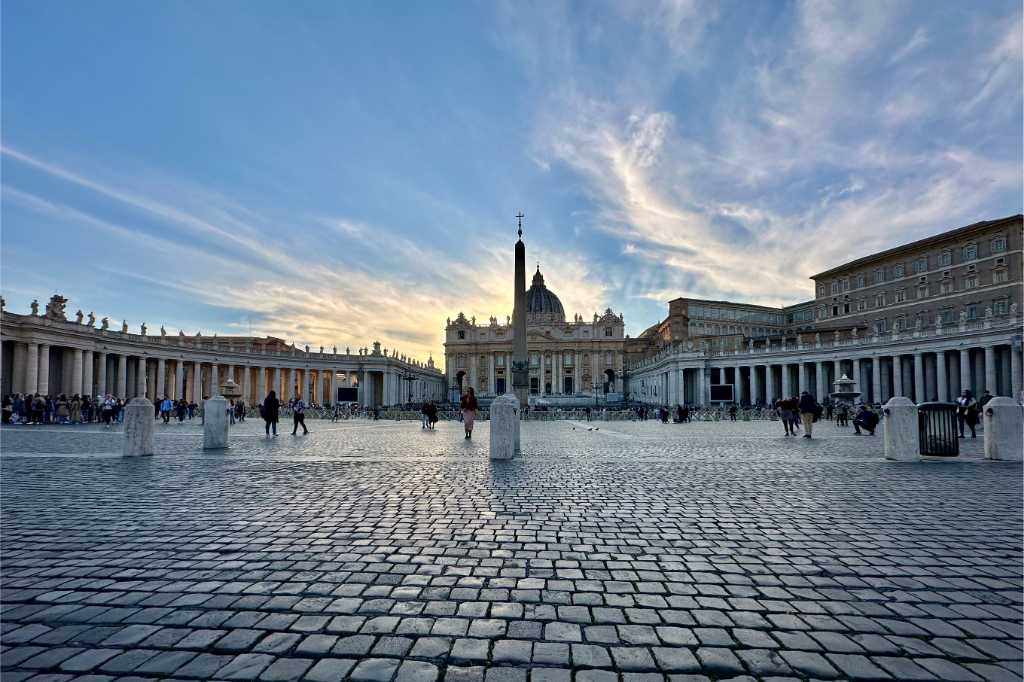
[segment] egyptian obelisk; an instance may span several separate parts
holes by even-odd
[[[519,240],[515,243],[515,270],[514,293],[513,327],[512,378],[513,391],[522,409],[527,406],[529,393],[528,358],[526,322],[526,291],[525,246],[522,240],[522,223],[523,214],[521,210],[517,215]]]

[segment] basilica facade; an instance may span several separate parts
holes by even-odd
[[[624,318],[609,309],[589,320],[578,314],[568,321],[562,304],[557,295],[546,287],[543,276],[538,267],[526,296],[526,315],[529,364],[529,390],[532,402],[541,404],[548,400],[562,404],[591,404],[600,400],[620,401],[623,394],[624,343]],[[445,362],[451,399],[457,401],[460,393],[470,386],[484,400],[512,391],[511,370],[513,343],[513,329],[510,316],[502,323],[495,317],[478,324],[475,318],[467,318],[460,312],[456,318],[447,320],[445,339]]]

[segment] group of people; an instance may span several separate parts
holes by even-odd
[[[187,419],[192,421],[199,406],[194,401],[190,401],[183,399],[174,400],[169,397],[165,396],[162,400],[158,400],[155,404],[155,409],[158,417],[166,424],[170,423],[172,416],[177,417],[178,423],[182,423]]]
[[[956,401],[957,409],[956,413],[959,438],[965,438],[965,428],[970,430],[971,438],[976,438],[976,429],[981,417],[982,412],[987,403],[994,397],[989,391],[985,390],[979,399],[975,399],[970,390],[964,390]]]
[[[436,424],[438,420],[438,410],[433,401],[427,400],[429,401],[424,402],[420,409],[421,417],[421,428],[423,429],[434,430]]]
[[[265,424],[265,431],[267,436],[278,436],[277,427],[280,416],[281,404],[276,395],[276,391],[271,390],[259,406],[259,413]],[[292,398],[287,404],[291,411],[293,419],[293,428],[292,435],[297,435],[297,431],[300,425],[305,436],[309,433],[305,423],[306,403],[300,398]]]

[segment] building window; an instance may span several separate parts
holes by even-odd
[[[927,298],[929,294],[929,289],[927,285],[920,285],[918,289],[917,297],[920,299]]]
[[[573,366],[574,362],[574,353],[569,353],[563,354],[564,362],[564,366]]]
[[[826,289],[825,285],[821,284],[819,284],[817,288],[817,294],[819,298],[827,296],[826,295]]]
[[[858,311],[862,311],[866,309],[867,307],[867,303],[865,299],[863,298],[859,298],[857,304],[857,309]]]
[[[833,305],[832,308],[832,316],[836,318],[839,314],[839,309],[838,305]]]
[[[894,296],[894,301],[897,303],[903,303],[906,299],[906,289],[900,289],[895,291]]]
[[[992,253],[1001,253],[1006,251],[1007,244],[1005,236],[999,236],[994,238],[991,242],[991,249]]]
[[[884,278],[883,271],[880,267],[873,270],[872,277],[872,283],[877,284],[882,282]]]
[[[927,257],[922,257],[914,261],[913,266],[913,273],[918,274],[927,271],[928,267],[928,262]]]
[[[943,324],[952,324],[954,320],[954,314],[952,308],[948,308],[941,311],[940,318]]]
[[[977,304],[971,304],[966,306],[967,318],[970,322],[977,319]]]
[[[900,278],[904,277],[905,273],[905,268],[903,263],[893,266],[893,274],[894,278]]]
[[[898,317],[894,322],[894,329],[898,331],[903,331],[907,328],[906,321],[906,317]]]
[[[539,363],[538,355],[536,354],[531,354],[530,359],[530,365],[533,367],[537,367]]]
[[[873,326],[875,334],[881,334],[887,332],[887,320],[883,318],[874,321],[874,326]]]
[[[460,329],[457,333],[458,337],[458,339],[463,340],[465,339],[465,331]]]
[[[496,366],[499,367],[504,367],[504,364],[505,358],[504,354],[499,354],[496,358]]]
[[[613,361],[613,355],[611,351],[607,351],[609,352],[606,352],[606,364],[607,366],[611,366]]]
[[[972,275],[965,278],[964,283],[964,289],[972,289],[977,287],[977,276]]]
[[[938,263],[940,267],[950,266],[952,263],[952,254],[951,250],[945,250],[940,253],[939,258],[939,263]]]
[[[944,279],[940,284],[940,293],[944,294],[948,294],[953,292],[953,284],[952,280],[948,280]]]
[[[886,296],[884,292],[883,293],[877,294],[875,298],[875,304],[876,308],[884,307],[886,304]]]
[[[965,261],[976,260],[978,253],[977,244],[969,244],[963,248],[963,260]]]
[[[1002,299],[994,300],[993,311],[995,315],[1005,316],[1008,312],[1008,299],[1004,298]]]
[[[997,269],[993,271],[993,283],[996,284],[1004,283],[1008,281],[1008,271],[1005,269]]]
[[[604,328],[604,335],[607,337],[611,337],[613,332],[612,328]]]
[[[832,294],[836,294],[840,293],[840,283],[838,280],[834,280],[831,284],[831,290]]]
[[[856,288],[863,288],[865,285],[865,277],[863,273],[859,273],[856,277]]]
[[[819,306],[818,311],[818,319],[824,319],[826,316],[826,307],[824,306]]]

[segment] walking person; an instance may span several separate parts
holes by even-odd
[[[803,391],[798,402],[798,409],[804,432],[803,438],[812,438],[813,422],[820,409],[815,400],[807,391]]]
[[[422,405],[420,410],[421,414],[421,429],[425,429],[429,428],[429,401],[425,401]]]
[[[849,409],[846,403],[840,402],[835,412],[836,418],[836,425],[839,426],[844,427],[848,426]]]
[[[790,399],[780,399],[776,404],[776,409],[779,419],[783,424],[786,436],[791,436],[796,434],[792,431],[793,406],[790,403]]]
[[[303,435],[308,435],[308,430],[304,421],[306,405],[301,398],[296,398],[292,406],[293,420],[293,430],[292,435],[297,435],[297,430],[300,424],[304,431]]]
[[[478,404],[473,387],[468,387],[466,393],[461,397],[460,404],[466,439],[471,439]]]
[[[172,411],[174,406],[173,401],[168,397],[166,395],[160,404],[160,414],[164,424],[169,424]]]
[[[277,428],[280,404],[275,391],[271,390],[263,402],[261,409],[261,415],[265,422],[266,435],[270,436],[272,428],[275,438],[277,435]]]

